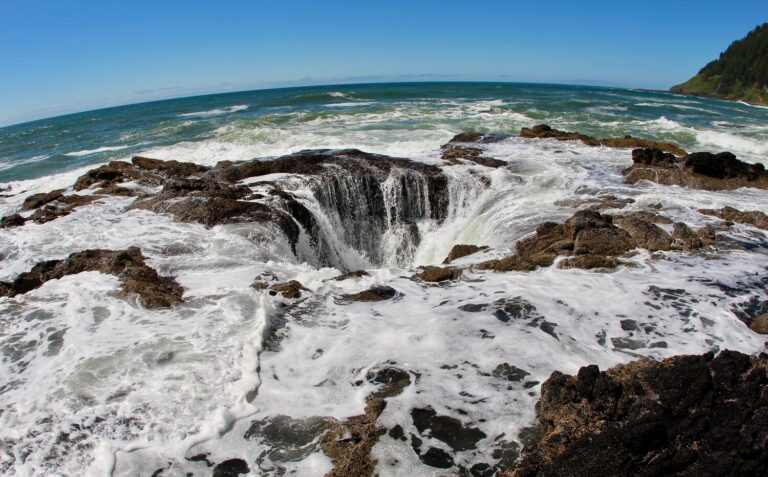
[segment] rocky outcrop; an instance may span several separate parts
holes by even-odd
[[[120,161],[113,161],[107,164],[91,170],[77,179],[74,185],[75,190],[82,190],[94,187],[101,187],[105,193],[132,195],[128,189],[118,189],[117,185],[124,182],[135,181],[140,185],[149,186],[158,186],[170,179],[184,179],[194,176],[198,176],[207,171],[208,167],[190,163],[179,162],[174,160],[165,161],[137,156],[132,159],[131,163]]]
[[[386,407],[386,401],[380,398],[369,398],[363,415],[351,417],[345,421],[331,423],[328,427],[328,432],[323,435],[321,445],[322,452],[330,458],[334,468],[324,475],[326,477],[370,477],[374,475],[376,461],[371,459],[370,454],[373,447],[382,435],[386,432],[385,428],[377,426],[376,421]]]
[[[358,270],[345,273],[333,278],[332,280],[337,281],[343,281],[348,279],[359,278],[366,276],[371,276],[368,272],[364,270]]]
[[[620,228],[626,231],[639,247],[652,251],[667,251],[671,249],[673,240],[669,234],[653,223],[639,218],[638,217],[615,217],[613,223]]]
[[[443,264],[448,264],[455,260],[478,252],[484,250],[488,249],[488,246],[467,245],[463,244],[459,244],[453,246],[445,260],[444,259]]]
[[[766,396],[768,385],[768,357],[764,354],[754,357],[731,351],[723,351],[716,358],[712,352],[699,356],[679,356],[656,362],[644,359],[602,371],[593,365],[581,368],[576,377],[554,372],[543,385],[537,412],[543,431],[541,438],[525,447],[517,464],[503,475],[518,477],[549,475],[568,476],[599,475],[667,475],[688,476],[765,475],[768,470],[768,403]]]
[[[633,184],[639,181],[645,180],[665,185],[677,185],[692,188],[708,190],[730,190],[742,187],[768,188],[768,176],[762,164],[751,164],[738,160],[732,153],[726,152],[715,154],[704,152],[692,153],[682,159],[656,149],[649,149],[645,148],[632,150],[633,165],[623,171],[625,182]]]
[[[371,302],[384,301],[392,298],[397,295],[397,291],[393,288],[389,286],[375,286],[358,293],[341,295],[341,298],[346,301]]]
[[[576,140],[590,146],[602,146],[616,148],[649,148],[674,154],[680,156],[684,156],[687,154],[685,150],[673,144],[666,142],[659,142],[637,138],[628,135],[620,138],[610,138],[598,139],[584,134],[562,131],[552,128],[544,123],[530,128],[522,128],[520,136],[526,138],[555,139],[561,141],[567,141]]]
[[[453,144],[448,144],[443,146],[441,154],[442,160],[451,165],[458,165],[463,163],[470,162],[487,167],[496,168],[506,166],[508,162],[483,156],[484,151],[476,147],[471,147]]]
[[[87,271],[96,271],[117,276],[124,292],[138,294],[140,304],[151,309],[169,307],[183,302],[183,288],[171,277],[160,277],[156,271],[145,264],[145,258],[138,247],[131,247],[125,250],[118,251],[97,249],[73,253],[63,260],[52,260],[38,263],[28,272],[22,273],[12,282],[0,282],[0,295],[12,297],[38,288],[48,281]]]
[[[18,214],[12,214],[7,216],[0,218],[0,228],[9,228],[14,227],[23,226],[27,220],[27,219]]]
[[[410,278],[413,280],[427,282],[443,282],[457,279],[463,274],[462,269],[445,267],[437,267],[431,266],[429,267],[425,267],[422,271],[415,274]]]
[[[253,284],[252,282],[251,287],[257,290],[268,290],[269,295],[274,296],[279,294],[288,299],[297,299],[302,297],[302,292],[306,291],[307,292],[311,291],[303,286],[299,281],[293,280],[285,282],[270,283],[270,278],[260,277],[263,279],[257,279]]]
[[[445,147],[450,144],[461,143],[492,143],[499,142],[510,137],[509,135],[497,133],[484,133],[473,131],[466,131],[456,135],[447,143],[440,147]]]
[[[727,206],[720,209],[699,209],[700,213],[721,218],[722,220],[749,225],[761,229],[768,230],[768,215],[759,211],[743,211]]]
[[[510,257],[479,263],[476,268],[500,271],[531,271],[539,267],[546,267],[552,265],[557,256],[581,255],[614,257],[625,253],[635,248],[636,244],[628,233],[614,225],[611,217],[595,211],[579,211],[562,224],[547,222],[538,227],[534,236],[518,241],[515,246],[516,253]],[[564,267],[571,268],[581,264],[594,268],[595,258],[567,262]],[[610,262],[603,260],[601,266]]]

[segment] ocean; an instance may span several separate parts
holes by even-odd
[[[401,83],[303,87],[198,96],[103,109],[0,128],[0,217],[15,213],[30,194],[71,187],[84,172],[108,162],[140,156],[212,166],[220,162],[269,159],[307,149],[357,149],[439,166],[447,180],[449,202],[441,219],[424,213],[408,224],[388,218],[374,231],[349,195],[350,216],[342,217],[328,205],[332,193],[313,177],[278,173],[241,182],[263,196],[272,183],[293,195],[314,217],[323,236],[324,251],[304,234],[293,248],[279,232],[263,224],[237,223],[207,227],[145,210],[127,210],[134,197],[108,196],[51,222],[0,229],[0,280],[8,282],[37,263],[87,249],[124,249],[137,245],[160,275],[173,275],[184,289],[184,303],[165,309],[148,309],[122,295],[117,277],[92,271],[66,276],[20,296],[0,298],[0,473],[8,476],[211,475],[211,465],[235,458],[245,461],[252,475],[324,475],[333,465],[321,450],[317,424],[363,414],[367,397],[382,384],[371,377],[386,366],[407,372],[409,383],[400,394],[390,398],[378,423],[389,430],[400,425],[406,438],[385,434],[372,450],[379,476],[460,474],[480,464],[505,466],[513,461],[535,419],[540,386],[554,370],[572,374],[588,363],[606,367],[644,357],[656,359],[728,348],[752,354],[766,350],[766,342],[738,318],[766,307],[767,234],[738,223],[726,233],[733,247],[715,252],[637,252],[626,265],[609,272],[540,268],[535,271],[499,273],[466,269],[460,280],[430,286],[408,279],[421,265],[440,265],[454,244],[488,245],[488,249],[453,262],[459,267],[511,254],[515,243],[546,221],[563,221],[585,204],[608,195],[633,199],[626,212],[659,204],[667,217],[697,227],[720,222],[697,209],[724,207],[768,211],[768,198],[763,190],[702,191],[650,183],[625,184],[620,170],[631,165],[631,150],[519,137],[520,128],[541,124],[600,137],[631,136],[674,142],[688,151],[730,151],[749,163],[768,159],[768,108],[657,92],[580,86],[491,83]],[[439,147],[463,130],[509,134],[504,141],[482,145],[484,155],[507,162],[496,170],[475,164],[445,165]],[[416,425],[413,410],[430,408],[485,436],[459,449]],[[309,290],[299,303],[250,287],[258,276],[298,281]],[[391,301],[352,304],[338,298],[375,285],[392,286],[399,294]],[[427,465],[414,450],[414,439],[453,455],[447,471]],[[389,176],[383,186],[388,215],[415,194],[398,188],[402,177]],[[504,363],[526,371],[524,382],[503,381],[494,371]],[[370,275],[343,281],[330,280],[342,272],[365,269]],[[402,238],[415,226],[419,241]],[[502,319],[512,308],[522,319]]]

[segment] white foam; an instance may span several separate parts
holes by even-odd
[[[219,108],[207,111],[193,112],[181,114],[180,113],[179,117],[206,117],[215,116],[234,113],[239,111],[243,111],[249,109],[249,105],[235,105],[224,108]]]
[[[68,156],[79,157],[103,152],[116,151],[125,149],[132,146],[125,145],[123,146],[105,146],[90,150],[83,150],[65,153],[64,155]]]

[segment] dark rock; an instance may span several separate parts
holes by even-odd
[[[236,477],[243,474],[247,474],[250,472],[250,468],[244,460],[240,459],[229,459],[218,464],[213,468],[212,477]]]
[[[508,135],[495,133],[463,132],[456,135],[446,144],[440,147],[445,147],[452,143],[490,143],[499,142],[511,136]]]
[[[8,228],[20,226],[23,226],[27,219],[26,219],[18,214],[13,214],[0,218],[0,228]]]
[[[509,381],[518,382],[522,380],[526,377],[530,375],[530,373],[524,370],[508,364],[509,363],[501,363],[492,371],[492,375],[495,377],[504,379]]]
[[[425,453],[419,456],[420,461],[428,466],[432,467],[445,469],[453,467],[454,463],[453,458],[446,452],[438,448],[430,447]]]
[[[291,281],[273,284],[269,288],[269,294],[273,296],[277,295],[279,292],[284,298],[293,299],[297,299],[302,297],[302,291],[311,291],[306,288],[299,282],[295,280],[291,280]]]
[[[768,230],[768,215],[759,211],[743,211],[727,206],[719,210],[713,209],[699,209],[699,212],[706,215],[716,216],[724,220],[753,226],[761,229]]]
[[[340,297],[344,300],[351,301],[372,302],[388,300],[396,296],[397,292],[394,288],[387,286],[375,286],[363,291],[352,294],[345,294]]]
[[[88,250],[71,254],[65,259],[40,262],[29,271],[21,274],[12,282],[0,282],[0,292],[12,297],[38,288],[48,281],[70,275],[88,271],[96,271],[117,276],[125,292],[138,294],[140,303],[147,308],[163,308],[182,303],[183,289],[172,277],[160,277],[156,271],[145,264],[145,258],[138,247],[131,247],[125,250]]]
[[[768,388],[768,356],[764,354],[754,357],[731,351],[724,351],[716,357],[711,353],[698,356],[679,356],[656,362],[644,359],[601,372],[594,366],[582,368],[574,378],[555,371],[543,385],[537,410],[544,430],[542,437],[526,446],[517,465],[502,475],[521,477],[540,475],[578,476],[585,475],[667,475],[690,476],[763,475],[768,471],[768,454],[765,447],[768,436],[768,406],[765,395]]]
[[[441,159],[452,165],[462,164],[466,160],[486,167],[495,168],[506,166],[508,162],[483,156],[483,150],[479,148],[463,146],[453,144],[449,144],[442,147]]]
[[[474,465],[469,469],[471,477],[491,477],[495,474],[495,469],[487,463],[478,463]]]
[[[557,130],[545,124],[541,124],[530,128],[522,128],[520,136],[524,138],[535,138],[554,139],[562,141],[577,140],[589,146],[601,146],[617,148],[650,148],[673,153],[679,156],[685,156],[687,152],[675,145],[667,142],[658,142],[627,136],[619,138],[609,138],[599,139],[582,134]]]
[[[615,257],[611,257],[599,255],[589,255],[581,255],[573,257],[569,257],[564,259],[558,263],[558,268],[565,269],[582,269],[586,270],[601,269],[613,269],[625,263]]]
[[[486,437],[484,433],[478,429],[466,426],[460,420],[447,416],[439,415],[430,407],[425,408],[415,408],[411,410],[411,415],[415,427],[423,436],[429,429],[429,435],[433,438],[440,440],[449,446],[455,451],[461,451],[475,449],[477,442]]]
[[[487,246],[467,245],[460,244],[458,245],[454,245],[446,258],[443,262],[444,264],[448,264],[452,261],[475,253],[489,248]]]
[[[64,189],[59,189],[46,193],[40,193],[31,195],[26,198],[21,207],[21,210],[31,210],[42,206],[46,204],[54,201],[62,197],[65,191]]]
[[[411,279],[419,281],[430,282],[440,282],[452,280],[457,280],[462,274],[462,269],[444,267],[446,268],[436,267],[426,267],[424,270],[413,275]]]
[[[678,185],[686,187],[708,190],[730,190],[742,187],[768,188],[768,176],[762,164],[751,164],[738,160],[732,153],[726,152],[715,154],[705,152],[693,153],[682,159],[677,158],[670,154],[665,154],[655,149],[637,149],[632,152],[633,165],[623,171],[626,183],[634,183],[642,180],[646,180],[665,185]]]
[[[366,380],[373,384],[382,386],[382,389],[373,394],[373,397],[382,398],[387,398],[396,396],[402,393],[405,388],[411,384],[411,375],[407,372],[398,368],[389,366],[369,371],[366,375]]]

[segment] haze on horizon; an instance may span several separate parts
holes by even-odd
[[[553,0],[544,8],[532,2],[478,1],[365,2],[253,1],[235,0],[217,5],[204,1],[116,2],[40,0],[5,4],[0,11],[0,55],[4,66],[0,81],[0,126],[79,111],[166,98],[271,87],[358,82],[432,80],[543,82],[665,89],[688,79],[732,42],[768,19],[768,1],[744,0],[735,9],[731,3],[712,1],[646,1],[641,5],[599,0],[580,2]]]

